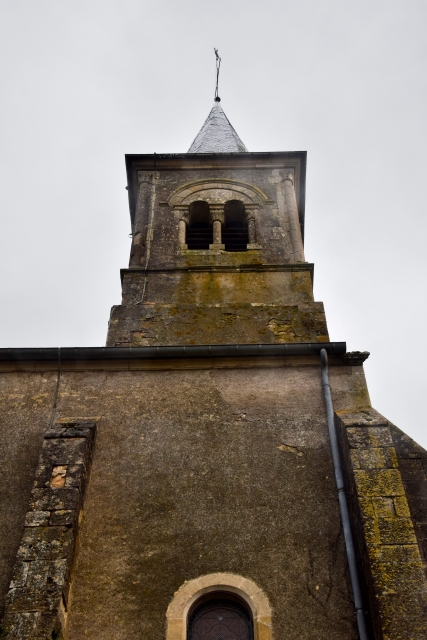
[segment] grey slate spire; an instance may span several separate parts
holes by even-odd
[[[216,99],[213,107],[206,121],[190,147],[187,153],[224,153],[247,152],[247,149],[232,126],[219,103],[219,99]]]

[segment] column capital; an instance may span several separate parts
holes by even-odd
[[[209,212],[210,222],[212,223],[216,221],[218,221],[223,224],[224,222],[224,204],[209,204]]]
[[[288,180],[292,182],[293,185],[294,183],[294,169],[285,169],[284,174],[284,180]]]
[[[244,204],[244,209],[247,221],[254,218],[258,212],[259,210],[259,204]]]
[[[140,187],[143,183],[152,185],[153,174],[142,171],[138,171],[138,183]]]
[[[179,220],[183,220],[186,224],[189,224],[189,220],[190,206],[188,205],[175,205],[173,208],[174,212],[176,213]]]

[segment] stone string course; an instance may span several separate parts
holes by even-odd
[[[65,624],[69,595],[72,564],[76,545],[77,529],[90,467],[97,421],[81,419],[63,419],[46,432],[43,443],[24,526],[24,530],[6,600],[6,608],[2,623],[7,640],[44,640],[52,638],[60,638]]]

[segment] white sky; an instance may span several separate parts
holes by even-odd
[[[331,340],[347,340],[348,349],[372,351],[365,367],[373,406],[427,448],[427,434],[424,410],[426,341],[424,335],[427,306],[425,293],[426,243],[427,97],[426,51],[427,3],[423,0],[181,0],[2,0],[0,4],[1,137],[0,172],[1,347],[104,345],[110,306],[120,303],[119,267],[127,267],[130,243],[124,153],[185,152],[205,120],[213,102],[215,69],[213,47],[218,47],[222,60],[220,95],[225,113],[250,151],[307,150],[306,258],[315,263],[315,296],[325,303]]]

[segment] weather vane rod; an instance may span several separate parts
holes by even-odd
[[[216,81],[215,98],[215,102],[220,102],[220,99],[218,93],[218,87],[219,75],[221,60],[220,56],[219,58],[218,50],[214,48],[214,50],[216,58]]]

